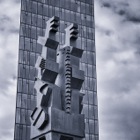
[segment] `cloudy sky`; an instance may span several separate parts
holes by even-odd
[[[96,33],[97,68],[98,92],[99,114],[99,118],[100,140],[140,140],[140,108],[139,104],[140,98],[140,73],[139,75],[140,67],[140,0],[95,0],[95,11]],[[19,18],[20,8],[20,4],[18,0],[0,0],[0,68],[0,136],[0,140],[13,140],[14,128],[16,89],[17,65],[18,43]]]

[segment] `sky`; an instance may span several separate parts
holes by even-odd
[[[140,140],[140,109],[139,105],[140,97],[139,90],[140,92],[140,77],[139,73],[140,67],[140,10],[140,0],[95,0],[95,11],[96,47],[97,79],[99,119],[99,126],[100,140]],[[20,4],[19,0],[0,0],[0,68],[0,136],[0,140],[13,140],[14,128],[15,111],[16,97],[16,91],[17,65],[18,51],[19,29]]]

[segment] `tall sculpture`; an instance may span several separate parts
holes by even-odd
[[[36,79],[35,78],[34,90],[37,94],[37,106],[34,110],[31,115],[31,140],[80,140],[85,137],[85,127],[84,116],[85,115],[81,114],[82,108],[82,103],[83,95],[80,91],[82,84],[84,80],[84,72],[79,69],[80,58],[82,58],[83,50],[76,47],[76,41],[78,37],[78,28],[77,24],[72,24],[65,29],[65,45],[58,47],[59,43],[55,40],[55,35],[58,30],[59,24],[59,17],[53,17],[47,21],[46,31],[44,37],[38,37],[38,43],[42,45],[42,53],[38,58],[35,66],[38,72]]]

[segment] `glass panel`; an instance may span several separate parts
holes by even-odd
[[[31,51],[30,56],[30,66],[35,66],[35,53],[32,53]]]
[[[19,134],[19,124],[16,124],[15,127],[15,132],[14,130],[15,136],[15,140],[19,140],[20,139]]]
[[[98,119],[98,110],[97,106],[94,106],[94,113],[95,119]]]
[[[32,109],[33,111],[36,106],[36,98],[33,96],[31,96],[31,111]]]
[[[83,102],[84,104],[88,104],[88,93],[84,92],[85,94],[83,98]]]
[[[23,63],[23,51],[21,50],[19,50],[19,63]]]
[[[94,95],[93,91],[88,91],[88,95],[89,99],[88,97],[89,101],[89,104],[93,105],[93,104],[94,100],[93,102],[94,97],[93,99],[93,93]]]
[[[31,110],[27,110],[26,119],[26,123],[27,125],[31,125],[30,117],[32,112]]]
[[[88,105],[84,104],[83,103],[83,107],[82,114],[85,114],[85,118],[86,118],[90,117],[88,115]]]
[[[42,15],[43,13],[43,4],[39,3],[38,4],[38,14]]]
[[[22,23],[26,23],[26,15],[24,11],[23,11],[21,15],[21,21]]]
[[[24,1],[22,0],[21,3],[21,10],[26,10],[26,1]]]
[[[30,39],[29,38],[25,38],[25,50],[30,50]]]
[[[18,83],[17,81],[18,85],[18,87],[17,91],[20,92],[22,92],[22,79],[18,79]]]
[[[31,26],[31,13],[26,13],[26,24],[30,24]]]
[[[25,115],[26,117],[26,110],[25,109],[21,109],[21,124],[25,124],[26,122]]]
[[[24,80],[23,78],[23,93],[28,94],[28,85],[27,80]]]
[[[85,136],[85,140],[91,140],[89,138],[89,134],[86,134]]]
[[[33,2],[32,0],[32,13],[37,14],[37,2]]]
[[[26,1],[27,3],[26,7],[27,5],[27,12],[31,12],[32,6],[32,2],[30,1]]]
[[[89,65],[88,63],[88,76],[91,77],[93,76],[93,72],[92,65]],[[89,61],[88,60],[88,62],[89,62]]]
[[[37,15],[36,14],[32,14],[32,24],[33,26],[37,26]]]
[[[34,82],[33,81],[29,81],[29,94],[33,94],[33,92]]]
[[[37,31],[35,27],[32,27],[31,30],[31,38],[33,39],[37,39]]]
[[[94,126],[95,128],[94,120],[89,120],[89,128],[90,134],[94,134],[95,131]]]
[[[27,94],[22,94],[21,104],[22,108],[27,108]]]
[[[19,42],[19,49],[24,49],[24,38],[22,37],[20,37]]]
[[[87,52],[87,58],[88,64],[94,65],[95,63],[95,56],[93,55],[96,55],[92,52]]]
[[[37,26],[37,27],[42,28],[43,26],[42,20],[42,16],[38,15]]]
[[[97,94],[98,93],[94,92],[94,105],[97,105]]]
[[[26,126],[24,124],[22,127],[22,139],[20,140],[25,140],[26,138]]]
[[[16,108],[16,123],[20,123],[20,109],[18,108]]]
[[[81,10],[82,8],[81,13],[85,13],[86,10],[85,3],[81,2]]]
[[[87,63],[87,56],[86,51],[84,51],[81,59],[82,62]]]
[[[25,78],[28,79],[29,77],[29,66],[26,65],[25,68],[26,73]]]
[[[42,51],[42,45],[37,43],[36,52],[37,53],[41,53]]]
[[[44,17],[45,16],[49,16],[48,11],[48,5],[44,5],[43,12]]]
[[[27,139],[25,140],[30,140],[30,131],[31,131],[29,126],[27,126]]]
[[[89,135],[89,123],[85,123],[85,133],[88,133]]]
[[[32,80],[34,80],[35,76],[35,68],[34,67],[30,67],[29,79]]]
[[[99,121],[95,120],[95,134],[98,134],[98,122]]]
[[[94,107],[91,105],[89,105],[89,117],[90,119],[94,119]]]
[[[30,111],[31,109],[31,101],[30,100],[32,99],[30,99],[28,94],[27,103],[27,107]]]
[[[17,95],[17,102],[16,106],[19,107],[21,107],[21,94],[19,92]]]

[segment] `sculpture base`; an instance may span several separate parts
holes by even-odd
[[[31,132],[31,140],[64,140],[63,139],[63,136],[71,137],[66,140],[80,140],[80,138],[84,138],[85,132],[84,115],[82,114],[68,114],[61,110],[55,108],[51,108],[51,106],[48,111],[49,111],[49,122],[46,127],[42,130],[37,129],[36,127],[32,127]],[[55,137],[59,136],[58,137],[58,138]],[[60,138],[61,136],[62,138]],[[45,138],[46,136],[46,139]]]

